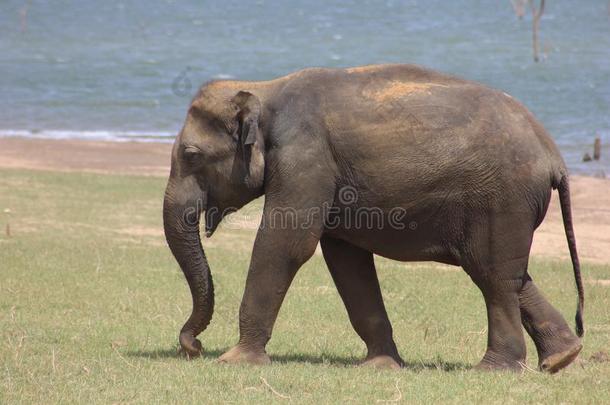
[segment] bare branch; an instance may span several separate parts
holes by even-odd
[[[540,20],[544,11],[545,0],[540,0],[540,4],[537,11],[535,5],[535,0],[532,0],[531,4],[531,8],[533,17],[533,51],[534,61],[537,62],[539,61],[539,49],[538,32],[539,28]]]

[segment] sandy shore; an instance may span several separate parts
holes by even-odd
[[[113,173],[158,176],[167,176],[169,173],[170,157],[172,145],[159,143],[111,142],[72,140],[50,140],[19,138],[0,138],[0,167],[11,168],[20,168],[61,171],[83,171],[101,173]]]
[[[171,145],[155,143],[123,143],[69,140],[40,140],[16,138],[0,138],[0,167],[63,171],[83,171],[101,173],[113,173],[158,176],[167,176],[169,168]],[[571,178],[571,186],[575,229],[581,260],[599,263],[610,263],[610,179],[602,179],[578,176]],[[555,191],[546,219],[536,232],[532,251],[534,255],[564,259],[569,257],[557,196]]]

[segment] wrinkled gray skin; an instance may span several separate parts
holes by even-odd
[[[269,363],[265,349],[281,304],[296,271],[312,256],[318,241],[354,328],[369,349],[364,364],[394,368],[403,364],[395,345],[374,266],[373,254],[401,261],[434,261],[461,266],[482,291],[488,314],[488,345],[479,369],[521,369],[526,355],[522,324],[536,344],[540,368],[553,373],[569,364],[581,349],[580,339],[572,332],[561,315],[540,294],[527,271],[532,234],[545,215],[553,188],[558,188],[579,295],[576,332],[582,337],[582,286],[572,227],[566,167],[553,141],[532,115],[519,103],[506,94],[481,85],[411,65],[388,65],[346,69],[309,69],[267,82],[214,81],[203,86],[192,102],[183,127],[173,146],[171,170],[164,201],[165,236],[190,285],[194,310],[180,333],[180,344],[189,357],[198,355],[203,348],[195,337],[206,328],[212,316],[214,299],[211,273],[199,240],[199,214],[205,213],[207,235],[211,235],[229,209],[235,210],[265,193],[264,219],[256,237],[239,316],[240,337],[237,345],[219,358],[223,362]],[[356,221],[360,211],[374,208],[379,215],[370,223]]]

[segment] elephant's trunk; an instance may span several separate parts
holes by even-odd
[[[192,295],[193,309],[189,318],[181,329],[179,340],[181,346],[188,356],[196,356],[200,354],[202,349],[201,342],[196,338],[208,325],[213,315],[214,303],[214,296],[212,276],[201,243],[199,228],[199,219],[204,206],[204,195],[194,179],[190,178],[175,180],[170,177],[165,195],[163,208],[164,230],[167,242],[175,258],[179,264],[187,280]]]

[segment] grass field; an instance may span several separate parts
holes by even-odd
[[[483,300],[469,278],[461,270],[433,264],[405,264],[376,258],[380,279],[399,350],[408,365],[398,373],[353,367],[366,350],[354,332],[320,255],[315,255],[300,271],[287,296],[267,350],[275,363],[266,367],[216,365],[214,359],[238,340],[238,311],[255,230],[251,229],[220,229],[212,239],[203,240],[216,284],[216,310],[210,327],[201,336],[206,356],[189,362],[177,355],[177,332],[190,312],[190,295],[183,276],[165,244],[161,222],[161,208],[165,179],[148,177],[0,170],[0,403],[98,402],[109,403],[195,402],[200,403],[238,402],[370,403],[385,402],[535,402],[562,403],[610,401],[610,362],[595,360],[597,352],[610,350],[610,285],[593,280],[610,280],[610,266],[584,264],[583,272],[586,283],[585,341],[581,361],[553,377],[530,370],[523,373],[477,373],[468,369],[482,357],[486,342],[486,323]],[[531,273],[545,293],[572,323],[577,298],[570,263],[532,260]],[[537,362],[534,346],[528,338],[528,365],[534,370]],[[3,230],[9,222],[11,237]],[[255,213],[261,201],[249,208]]]

